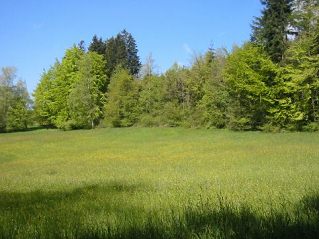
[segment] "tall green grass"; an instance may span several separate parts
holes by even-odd
[[[0,238],[319,238],[319,133],[294,133],[268,134],[257,132],[233,132],[221,130],[205,130],[158,128],[153,129],[137,128],[126,129],[106,129],[63,132],[55,130],[41,130],[32,132],[0,134]]]

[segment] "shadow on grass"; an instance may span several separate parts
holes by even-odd
[[[120,217],[125,217],[125,214],[135,215],[141,212],[141,208],[130,203],[129,199],[130,195],[150,189],[148,186],[140,184],[131,184],[123,182],[112,182],[102,185],[91,185],[84,187],[78,188],[69,192],[65,191],[50,192],[36,191],[24,193],[14,192],[0,192],[0,238],[79,238],[87,229],[85,224],[90,216],[97,215],[101,213],[118,215]]]
[[[272,238],[295,239],[307,238],[312,239],[319,238],[319,194],[306,196],[296,205],[294,211],[285,210],[278,212],[275,211],[266,215],[261,215],[248,206],[243,206],[237,207],[222,200],[219,206],[213,208],[207,205],[193,206],[186,207],[184,211],[180,214],[173,213],[170,224],[169,225],[159,218],[149,216],[148,223],[141,227],[137,228],[135,227],[127,228],[112,235],[103,236],[89,232],[80,238],[162,238],[234,238],[238,239],[255,238]]]
[[[209,208],[191,208],[187,210],[185,216],[187,224],[187,227],[192,229],[191,231],[200,237],[200,235],[209,235],[214,238],[290,238],[319,238],[319,213],[318,209],[319,201],[319,194],[306,196],[295,206],[293,211],[283,207],[281,211],[273,211],[266,215],[262,215],[254,210],[248,205],[237,207],[224,201],[220,202],[220,206],[218,208],[210,210]]]
[[[103,186],[94,185],[81,188],[68,192],[57,192],[47,193],[43,192],[19,193],[0,193],[0,238],[98,238],[237,238],[319,238],[319,194],[306,195],[292,210],[284,207],[279,211],[273,211],[264,215],[254,209],[248,205],[236,206],[222,199],[219,205],[203,204],[185,206],[183,210],[172,209],[163,212],[157,211],[147,211],[141,206],[131,203],[132,195],[140,193],[149,188],[144,185],[137,185],[118,182],[114,182]],[[114,215],[115,220],[93,219],[101,214],[106,217]],[[89,217],[94,217],[90,222]]]
[[[73,191],[57,191],[51,192],[35,191],[23,193],[17,192],[0,192],[0,210],[19,208],[20,207],[28,207],[32,208],[36,206],[34,205],[40,204],[44,206],[50,206],[58,204],[61,202],[72,202],[83,199],[90,199],[90,197],[95,198],[98,194],[102,194],[131,193],[140,190],[145,187],[143,185],[129,184],[124,183],[120,182],[112,182],[107,184],[101,185],[90,185],[72,190]]]

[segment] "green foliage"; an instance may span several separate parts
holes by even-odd
[[[118,67],[112,76],[111,79],[107,95],[107,101],[105,107],[105,118],[106,124],[115,127],[125,127],[132,126],[136,122],[138,115],[138,96],[137,85],[132,75],[124,68]]]
[[[310,132],[314,132],[319,131],[319,122],[312,122],[304,126],[302,130]]]
[[[291,45],[286,54],[286,66],[282,67],[277,79],[276,88],[273,89],[273,106],[271,110],[272,115],[271,115],[270,120],[281,127],[296,130],[301,130],[309,124],[319,121],[319,69],[319,61],[318,52],[316,49],[317,43],[316,38],[319,31],[317,29],[316,31],[299,36],[297,40]]]
[[[27,102],[24,101],[26,100],[17,100],[13,106],[9,108],[8,115],[7,123],[7,127],[8,129],[19,130],[27,129],[32,119],[31,115],[31,111],[28,109],[27,108]]]
[[[60,64],[58,65],[56,75],[55,73],[54,86],[52,92],[54,100],[54,111],[56,114],[53,120],[55,125],[59,128],[65,128],[69,123],[67,122],[71,119],[68,105],[68,101],[69,95],[75,83],[79,81],[79,75],[78,73],[80,64],[79,63],[84,54],[83,50],[75,46],[67,50]]]
[[[293,0],[261,0],[261,2],[265,7],[262,12],[262,16],[254,19],[253,26],[252,41],[257,43],[263,47],[267,53],[275,63],[282,62],[284,54],[288,46],[289,22],[292,10],[292,4]]]
[[[196,107],[201,99],[203,98],[204,94],[204,85],[206,81],[210,78],[211,71],[211,67],[210,62],[206,62],[205,56],[196,56],[193,60],[193,64],[189,71],[184,72],[184,76],[186,88],[186,98],[188,106],[192,107]],[[211,52],[207,52],[208,55]]]
[[[7,118],[7,127],[8,129],[19,130],[26,129],[32,122],[31,111],[30,107],[31,103],[31,99],[29,97],[25,83],[21,81],[18,81],[14,89],[12,101],[9,108]]]
[[[240,48],[236,49],[228,58],[225,68],[225,76],[229,99],[229,104],[227,110],[229,121],[229,127],[233,129],[258,129],[266,122],[267,112],[269,108],[270,94],[270,89],[274,83],[274,79],[277,73],[277,69],[276,67],[260,48],[252,44],[247,44]]]
[[[97,35],[94,35],[92,39],[92,43],[91,41],[89,48],[87,49],[91,52],[95,52],[103,56],[104,56],[106,48],[105,50],[105,44],[102,39],[103,38],[98,38]]]
[[[61,62],[58,62],[42,75],[41,81],[34,93],[35,101],[35,111],[38,121],[41,125],[48,126],[54,125],[59,128],[64,129],[95,127],[103,117],[103,109],[105,100],[104,91],[107,80],[105,72],[105,62],[102,56],[94,52],[85,52],[81,49],[75,46],[66,51],[65,55]]]
[[[107,40],[106,43],[105,49],[106,69],[107,76],[110,78],[118,65],[119,66],[125,67],[127,64],[127,56],[125,43],[119,34],[115,37],[113,37]]]
[[[58,69],[60,63],[56,62],[54,66],[51,67],[48,71],[43,73],[39,83],[33,94],[35,100],[34,104],[34,110],[36,117],[38,123],[43,126],[54,126],[54,120],[57,114],[56,109],[55,96],[53,92],[55,84],[56,73]]]
[[[14,80],[16,76],[15,73],[16,73],[16,69],[12,67],[6,67],[1,69],[0,82],[0,131],[4,131],[6,129],[7,125],[7,116],[10,105],[12,101],[13,95]]]
[[[69,95],[68,102],[69,109],[70,113],[71,122],[75,128],[84,128],[89,127],[94,128],[95,125],[98,124],[103,115],[103,108],[105,100],[102,90],[104,87],[106,80],[106,76],[104,72],[104,66],[105,64],[102,56],[97,54],[98,53],[90,52],[83,56],[79,63],[79,80],[75,84]]]
[[[202,99],[199,101],[198,108],[202,110],[202,122],[203,126],[209,127],[224,128],[228,121],[227,109],[229,104],[229,99],[228,92],[224,78],[224,70],[226,62],[227,53],[224,49],[217,51],[213,58],[206,62],[207,78],[203,86],[204,93]]]
[[[185,123],[185,113],[186,109],[182,107],[181,106],[178,102],[174,101],[169,101],[165,103],[164,108],[162,112],[162,121],[164,126],[173,127],[183,126],[183,123]]]
[[[294,0],[293,5],[292,24],[295,29],[298,36],[301,36],[312,32],[318,22],[318,18],[319,2],[318,0]]]
[[[287,67],[280,70],[276,79],[276,87],[272,88],[273,99],[271,102],[271,107],[269,110],[270,115],[269,118],[269,122],[273,125],[279,126],[280,128],[284,128],[294,130],[300,130],[304,119],[304,113],[294,98],[303,93],[298,91],[298,84],[293,77],[294,69]]]
[[[175,63],[169,70],[165,73],[166,85],[165,84],[167,94],[166,96],[168,101],[175,102],[177,102],[184,110],[189,104],[189,96],[187,90],[187,83],[186,81],[188,72],[189,72],[187,68],[182,67]]]
[[[141,65],[138,54],[138,52],[135,40],[131,34],[125,30],[122,31],[115,36],[110,38],[104,43],[102,38],[98,38],[95,34],[89,47],[89,51],[93,51],[104,56],[105,61],[106,59],[105,71],[109,79],[118,66],[121,66],[127,69],[130,73],[132,75],[136,77],[140,71]]]
[[[30,107],[32,102],[27,91],[25,83],[20,80],[15,83],[16,73],[16,69],[12,67],[3,67],[0,77],[0,131],[26,129],[31,122],[31,111]]]
[[[163,121],[163,125],[174,127],[183,125],[187,119],[187,115],[190,110],[190,93],[188,88],[188,84],[189,76],[190,71],[184,67],[182,67],[175,63],[165,74],[165,82],[164,87],[165,93],[164,97],[165,101],[165,104],[162,111]]]
[[[162,114],[163,110],[165,107],[166,100],[165,98],[166,94],[165,87],[165,77],[161,76],[150,75],[145,77],[144,79],[140,81],[140,89],[138,101],[139,110],[140,114],[139,119],[139,124],[145,126],[151,127],[152,126],[159,126],[164,124]]]
[[[119,37],[121,38],[124,43],[126,52],[126,64],[123,64],[123,67],[127,68],[131,75],[136,76],[138,75],[141,67],[140,59],[139,59],[137,47],[135,40],[131,34],[124,29],[123,31],[119,33]]]

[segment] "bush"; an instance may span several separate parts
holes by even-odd
[[[243,117],[238,119],[236,118],[231,118],[229,123],[228,127],[233,130],[247,130],[251,129],[250,123],[250,119]]]
[[[261,128],[262,131],[272,133],[277,133],[281,132],[281,128],[272,124],[268,123],[268,124],[263,125]]]
[[[302,130],[309,132],[314,132],[319,131],[319,122],[313,122],[311,123],[310,123],[302,128],[304,129]]]
[[[164,124],[162,122],[160,117],[155,115],[148,114],[144,114],[142,115],[141,115],[139,120],[138,125],[145,127],[158,127]]]

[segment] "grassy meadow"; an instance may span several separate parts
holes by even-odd
[[[124,128],[69,131],[47,130],[0,134],[0,238],[319,238],[319,133],[290,133],[270,134],[258,132],[233,132],[224,130],[185,129],[175,128]]]

